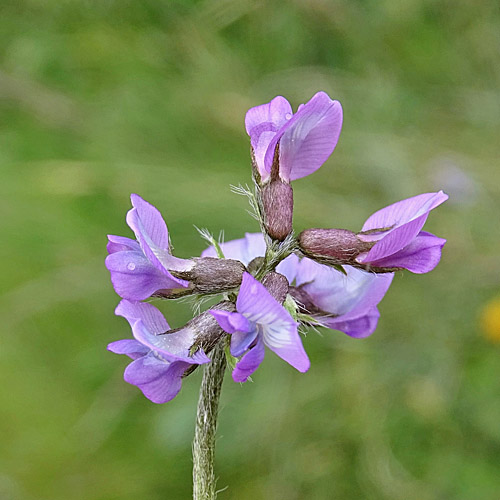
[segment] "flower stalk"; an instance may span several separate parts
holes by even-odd
[[[212,362],[205,367],[199,397],[194,437],[192,446],[193,460],[193,500],[214,500],[217,494],[216,487],[216,480],[214,469],[215,443],[219,402],[226,364],[226,359],[224,350],[223,341],[220,341],[211,353]]]

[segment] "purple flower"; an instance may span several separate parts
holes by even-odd
[[[185,269],[192,266],[192,262],[175,258],[170,254],[169,245],[169,237],[167,227],[159,211],[153,206],[135,194],[131,194],[131,200],[133,207],[127,214],[127,223],[135,234],[137,241],[124,237],[109,235],[107,249],[109,254],[105,262],[107,268],[111,274],[111,280],[116,292],[123,298],[130,300],[144,300],[160,290],[178,290],[189,289],[189,282],[185,280],[174,277],[169,270],[173,269]]]
[[[435,236],[422,230],[430,211],[438,206],[448,199],[447,195],[441,191],[437,192],[422,194],[393,204],[378,211],[368,218],[358,236],[361,241],[369,243],[373,245],[369,251],[359,254],[356,259],[357,262],[375,268],[404,268],[419,274],[429,272],[437,266],[441,257],[441,250],[447,240]]]
[[[279,143],[279,177],[286,182],[304,177],[319,169],[335,149],[340,134],[342,123],[342,107],[338,101],[331,100],[325,92],[318,92],[305,104],[300,105],[297,111],[294,115],[290,104],[284,97],[278,96],[268,103],[250,109],[247,113],[245,119],[246,131],[250,137],[254,155],[254,161],[263,184],[269,179],[276,148]]]
[[[302,306],[302,312],[309,314],[326,327],[343,332],[358,339],[368,336],[376,329],[379,316],[377,305],[386,293],[393,279],[393,273],[375,274],[344,265],[345,275],[330,267],[306,258],[300,259],[292,253],[277,266],[277,271],[288,279],[289,283],[296,285],[290,287],[289,292]],[[226,257],[235,258],[248,265],[252,260],[265,254],[266,243],[261,233],[247,233],[244,238],[223,243],[222,249]],[[216,255],[212,246],[204,251],[202,255]]]
[[[218,322],[222,329],[231,334],[231,354],[238,357],[244,354],[231,374],[236,382],[245,382],[248,378],[258,367],[263,360],[266,346],[299,371],[304,372],[309,369],[310,363],[299,336],[296,323],[291,316],[263,285],[248,273],[244,273],[236,304],[236,312],[213,310],[209,311]]]
[[[107,248],[109,253],[105,263],[111,274],[111,280],[116,292],[123,298],[130,300],[143,300],[153,295],[157,295],[167,298],[175,298],[194,293],[214,293],[234,288],[240,285],[244,267],[239,261],[210,258],[181,259],[173,256],[170,252],[169,236],[167,227],[159,211],[139,196],[132,193],[131,198],[133,208],[127,213],[127,223],[135,234],[137,241],[124,237],[109,235]]]
[[[335,330],[339,330],[353,337],[363,338],[372,334],[376,328],[380,314],[376,306],[385,295],[393,279],[393,273],[378,274],[370,273],[345,265],[345,275],[328,266],[317,263],[307,258],[303,258],[296,267],[295,286],[290,289],[291,294],[303,307],[305,312],[317,319],[322,325]]]
[[[170,328],[160,311],[150,304],[145,303],[122,300],[115,310],[115,314],[122,316],[129,322],[135,339],[125,339],[108,344],[108,350],[118,354],[125,354],[134,360],[124,371],[124,378],[126,382],[138,386],[146,397],[156,403],[164,403],[174,398],[181,389],[182,377],[186,370],[193,365],[206,363],[211,361],[201,349],[190,356],[190,349],[195,340],[195,331],[191,328],[185,328],[169,333]]]

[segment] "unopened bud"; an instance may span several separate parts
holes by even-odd
[[[245,267],[240,261],[232,259],[221,259],[210,257],[205,257],[201,258],[193,258],[194,264],[189,270],[171,273],[177,277],[191,282],[194,288],[193,293],[204,293],[206,294],[224,292],[236,288],[241,284],[243,272],[245,271]]]
[[[296,302],[299,307],[299,311],[302,313],[311,315],[316,313],[320,313],[322,311],[314,304],[313,300],[307,292],[300,286],[298,287],[289,287],[289,293],[293,298]]]
[[[320,229],[315,228],[302,231],[299,236],[298,240],[300,249],[304,255],[318,261],[333,264],[354,264],[354,260],[361,252],[366,252],[372,247],[374,243],[361,241],[356,234],[350,231],[342,229]]]
[[[293,206],[293,191],[291,185],[278,178],[271,181],[262,187],[261,192],[261,196],[264,213],[264,223],[266,231],[270,237],[276,240],[283,241],[292,230]]]
[[[283,275],[279,273],[274,272],[270,272],[263,278],[262,283],[273,297],[281,304],[283,303],[285,299],[289,289],[289,284],[287,278]]]

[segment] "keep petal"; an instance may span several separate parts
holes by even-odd
[[[150,350],[135,339],[122,339],[108,344],[107,349],[111,352],[118,354],[124,354],[128,356],[134,360],[146,355]]]
[[[289,323],[295,324],[289,313],[274,299],[263,285],[248,273],[243,274],[242,282],[236,304],[237,311],[242,314],[253,323],[257,323],[261,325],[268,325],[277,322]]]
[[[251,329],[249,321],[241,314],[227,311],[219,310],[209,310],[210,314],[216,319],[222,329],[228,333],[232,334],[238,331],[244,333],[248,333]]]
[[[248,377],[252,375],[264,359],[265,353],[264,345],[261,339],[258,339],[256,345],[246,353],[236,365],[232,373],[233,380],[236,382],[247,382]]]
[[[275,149],[278,142],[280,143],[280,176],[286,181],[295,180],[308,175],[319,169],[332,153],[338,141],[342,125],[342,107],[338,101],[333,101],[325,92],[319,92],[313,96],[309,102],[299,108],[297,112],[279,131],[272,139],[267,149],[264,162],[267,171],[270,171]]]
[[[127,214],[127,223],[134,233],[140,245],[143,252],[153,265],[159,270],[170,274],[168,269],[173,269],[181,271],[189,269],[193,264],[191,261],[177,258],[171,255],[169,249],[169,240],[167,227],[160,213],[155,207],[144,200],[136,194],[132,194],[131,199],[133,207]],[[186,286],[184,280],[180,280],[171,276],[171,279],[178,282],[182,286]]]
[[[265,167],[264,158],[268,147],[275,134],[286,122],[292,115],[292,109],[288,101],[283,96],[278,96],[268,103],[252,108],[247,113],[245,119],[245,127],[247,132],[250,137],[252,146],[254,150],[255,158],[261,176],[265,179],[271,171]]]
[[[404,268],[414,273],[421,274],[426,273],[434,269],[440,261],[442,249],[446,240],[429,233],[421,231],[411,243],[398,252],[385,258],[379,260],[371,261],[370,264],[375,267],[400,268]]]
[[[297,284],[302,285],[317,307],[323,311],[342,316],[344,320],[360,317],[364,315],[381,301],[388,289],[394,276],[392,273],[376,274],[367,272],[348,266],[344,266],[346,276],[330,267],[315,262],[310,259],[304,258],[300,263],[297,278]]]
[[[164,403],[171,400],[177,395],[181,388],[183,374],[190,365],[181,361],[171,363],[163,361],[157,358],[152,353],[134,361],[125,369],[124,376],[125,381],[140,388],[144,395],[154,403]]]
[[[414,240],[424,225],[428,215],[428,211],[419,217],[396,227],[384,234],[380,240],[371,248],[367,254],[358,256],[357,261],[364,264],[368,264],[394,254],[404,248]]]
[[[108,239],[107,250],[109,254],[121,251],[141,251],[140,246],[136,241],[129,238],[120,236],[112,235],[108,235]]]
[[[190,355],[190,349],[194,342],[195,332],[192,328],[186,327],[169,333],[170,328],[164,317],[158,309],[150,304],[138,302],[131,302],[126,300],[122,300],[116,309],[115,314],[125,317],[129,321],[135,339],[150,349],[159,353],[162,357],[171,362],[179,360],[184,361],[190,364],[201,364],[211,361],[201,349],[193,356]]]
[[[380,314],[377,308],[373,307],[364,315],[356,318],[348,319],[344,316],[341,316],[333,318],[321,318],[322,325],[332,329],[341,331],[354,338],[365,338],[372,334],[376,328]]]
[[[423,194],[397,202],[374,213],[367,219],[362,229],[364,231],[386,228],[398,227],[429,213],[430,211],[438,206],[449,198],[442,190],[436,193],[427,193]]]
[[[107,268],[111,274],[111,280],[114,288],[118,295],[125,299],[134,300],[143,300],[148,298],[157,291],[163,289],[167,289],[184,288],[190,284],[185,281],[176,279],[164,271],[160,271],[157,267],[153,266],[141,251],[118,251],[107,256],[105,263]]]

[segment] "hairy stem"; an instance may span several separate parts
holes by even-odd
[[[205,366],[198,403],[195,433],[192,449],[193,453],[193,500],[214,500],[216,496],[216,481],[214,470],[215,441],[217,424],[218,408],[221,390],[226,364],[223,342],[221,340],[213,350],[211,354],[212,362]]]

